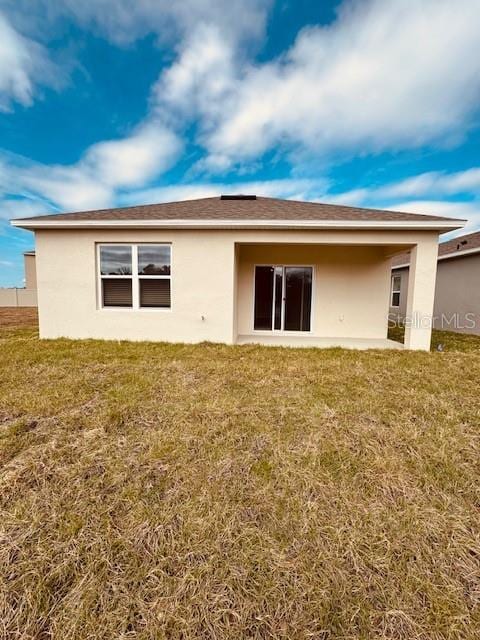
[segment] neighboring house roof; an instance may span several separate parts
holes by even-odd
[[[12,220],[14,226],[33,229],[42,228],[125,227],[138,227],[171,228],[175,227],[194,228],[306,227],[341,228],[402,228],[455,229],[464,226],[465,221],[445,217],[350,207],[339,205],[305,202],[250,196],[222,196],[194,200],[101,210],[59,214]]]
[[[480,252],[480,231],[458,236],[453,239],[440,243],[438,251],[438,259],[441,260],[454,258]],[[410,253],[406,252],[395,256],[392,260],[392,268],[400,268],[408,266],[410,262]]]
[[[31,251],[27,251],[23,252],[23,255],[26,256],[35,256],[35,251],[33,250],[29,250]]]

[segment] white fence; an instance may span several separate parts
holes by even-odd
[[[15,288],[0,288],[0,307],[37,307],[37,292],[35,289]]]

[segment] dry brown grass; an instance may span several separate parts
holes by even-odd
[[[473,639],[480,636],[479,399],[480,339],[467,339],[469,352],[422,353],[295,350],[272,348],[119,343],[91,341],[38,341],[33,327],[0,328],[0,637],[16,639],[269,639]]]

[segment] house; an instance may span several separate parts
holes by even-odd
[[[13,220],[12,225],[35,231],[38,287],[40,337],[47,338],[63,337],[188,342],[255,343],[293,345],[398,348],[402,346],[387,339],[391,258],[410,249],[412,258],[407,311],[427,321],[406,328],[405,348],[429,350],[438,242],[438,234],[462,227],[464,220],[250,196],[225,196],[197,200]]]
[[[12,287],[4,288],[0,288],[0,307],[36,307],[37,303],[35,251],[27,251],[23,253],[24,260],[25,286],[21,288]]]
[[[439,244],[433,319],[433,328],[476,334],[480,334],[480,232],[470,233]],[[411,253],[397,255],[392,261],[392,269],[390,311],[391,317],[401,323],[406,316],[407,298]]]
[[[36,290],[37,286],[36,273],[36,259],[35,250],[23,252],[24,260],[25,286],[26,289],[31,290]]]

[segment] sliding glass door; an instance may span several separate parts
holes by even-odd
[[[311,331],[312,267],[267,265],[267,266],[255,266],[254,321],[254,330],[293,331]]]

